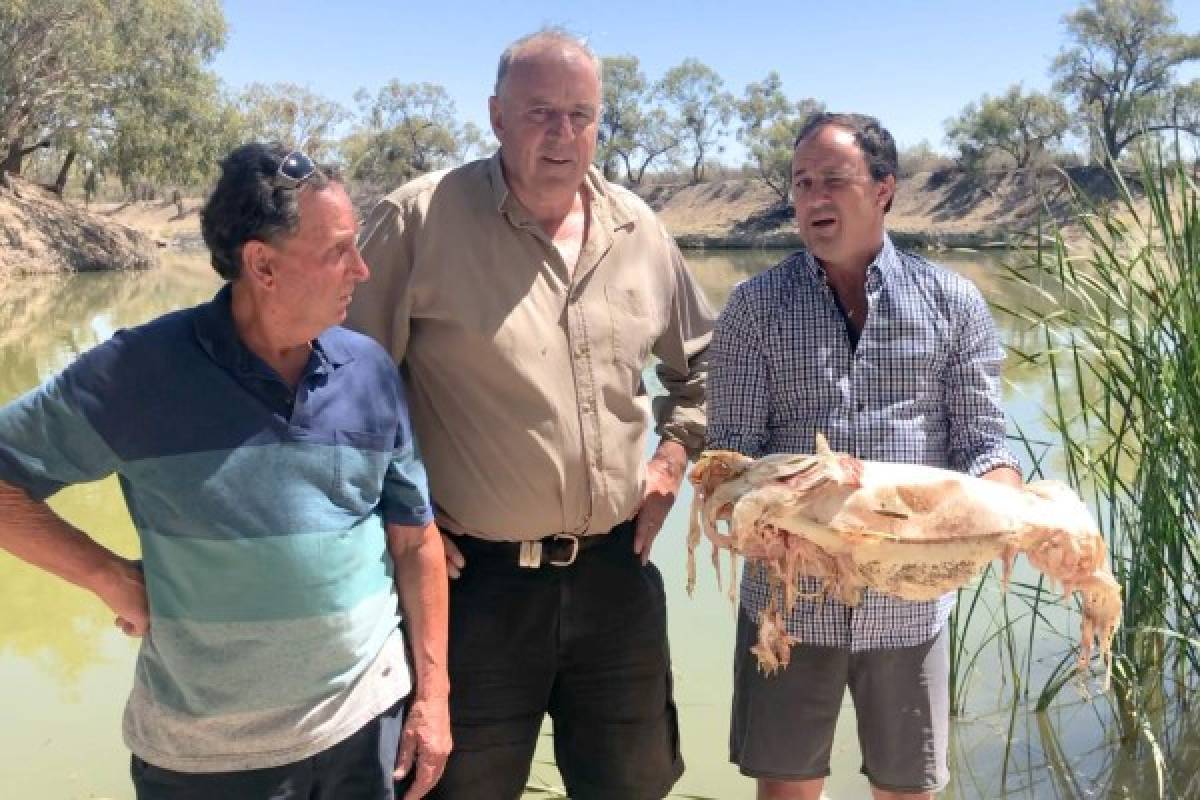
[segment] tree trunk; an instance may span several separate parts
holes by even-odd
[[[630,185],[636,185],[634,178],[634,173],[629,156],[622,152],[621,157],[624,165],[626,180]]]
[[[0,170],[13,175],[20,176],[25,151],[23,147],[23,137],[17,136],[9,140],[9,149],[2,166],[0,166]]]
[[[77,155],[75,148],[68,151],[54,185],[54,191],[60,198],[63,195],[70,170]]]

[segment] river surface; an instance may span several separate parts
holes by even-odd
[[[132,798],[127,753],[119,737],[121,711],[131,683],[136,644],[113,628],[111,616],[94,598],[0,553],[0,798],[7,800],[66,800],[70,798]],[[967,635],[968,654],[978,651],[963,714],[952,726],[952,782],[944,798],[1139,798],[1156,796],[1159,777],[1151,746],[1117,749],[1111,706],[1072,683],[1045,715],[1009,703],[1012,686],[999,668],[999,642],[988,641],[987,617],[1004,608],[994,578],[983,582],[981,609]],[[156,272],[16,280],[0,290],[0,404],[35,386],[114,331],[211,297],[219,283],[200,254],[170,256]],[[704,556],[700,559],[698,588],[692,599],[684,591],[685,493],[656,544],[655,555],[667,586],[676,692],[687,769],[672,798],[751,798],[754,786],[727,762],[727,743],[734,613]],[[51,501],[58,512],[124,556],[137,557],[137,540],[114,479],[64,490]],[[1154,740],[1177,798],[1200,797],[1200,713],[1160,714],[1146,722],[1145,743]],[[1040,413],[1052,390],[1045,369],[1012,356],[1006,366],[1005,402],[1012,432],[1019,429],[1032,440],[1050,440]],[[694,272],[716,307],[724,304],[733,285],[777,262],[785,253],[768,251],[707,251],[687,254]],[[837,733],[827,797],[840,800],[869,796],[860,768],[852,709],[847,700]],[[1033,648],[1033,692],[1067,653],[1079,619],[1065,603],[1047,609]],[[996,256],[956,254],[937,258],[976,281],[993,303],[1013,308],[1033,300],[1004,279]],[[539,746],[527,798],[561,796],[561,781],[553,765],[548,722]],[[1030,353],[1039,345],[1024,323],[998,312],[1000,329],[1007,344]],[[1042,468],[1053,477],[1056,462],[1051,451]],[[1015,446],[1028,469],[1032,459],[1022,446]],[[1024,606],[1009,602],[1015,614]]]

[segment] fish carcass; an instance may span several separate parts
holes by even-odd
[[[832,450],[818,433],[815,455],[776,454],[756,460],[731,451],[705,451],[689,475],[695,490],[689,532],[688,593],[695,585],[694,551],[703,535],[713,543],[713,559],[720,580],[719,550],[730,550],[735,584],[737,555],[766,566],[772,600],[759,619],[758,641],[753,649],[761,668],[769,674],[789,663],[791,643],[784,620],[797,600],[797,576],[810,575],[823,579],[823,593],[855,607],[867,587],[907,600],[929,600],[966,585],[994,559],[1002,559],[1005,588],[1016,554],[1024,553],[1032,565],[1061,585],[1064,594],[1080,592],[1082,612],[1079,670],[1086,670],[1098,639],[1107,677],[1111,674],[1111,645],[1121,613],[1120,589],[1109,568],[1105,543],[1084,503],[1067,485],[1041,480],[1018,488],[935,467],[861,460]]]

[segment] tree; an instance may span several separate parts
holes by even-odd
[[[1070,125],[1067,110],[1057,98],[1037,92],[1025,93],[1019,84],[1014,84],[1002,95],[993,98],[986,94],[977,102],[970,102],[958,116],[946,122],[947,138],[957,148],[964,163],[972,166],[996,151],[1008,155],[1017,169],[1024,169],[1053,143],[1060,141]]]
[[[621,153],[625,167],[627,178],[632,185],[640,185],[649,166],[660,159],[669,158],[680,148],[682,139],[679,126],[662,108],[655,108],[640,115],[638,125],[633,135],[633,149],[628,153]]]
[[[720,153],[719,141],[725,134],[735,109],[734,97],[723,90],[723,81],[713,69],[693,58],[687,58],[679,65],[668,70],[658,87],[662,97],[674,111],[674,119],[692,162],[692,182],[699,182],[703,179],[704,163],[715,148]]]
[[[795,140],[808,117],[814,113],[824,110],[824,105],[815,99],[805,98],[793,104],[782,90],[782,82],[778,74],[772,70],[764,80],[747,86],[742,100],[737,103],[737,110],[743,126],[738,131],[738,138],[745,144],[753,167],[759,179],[778,194],[782,202],[787,200],[791,182],[791,164]]]
[[[1183,87],[1174,83],[1174,71],[1178,66],[1200,59],[1200,34],[1183,34],[1177,31],[1177,19],[1170,13],[1168,0],[1095,0],[1063,18],[1073,44],[1058,54],[1052,66],[1056,89],[1074,98],[1095,134],[1102,152],[1095,154],[1103,160],[1106,156],[1115,160],[1133,140],[1146,133],[1178,129],[1200,136],[1200,80]]]
[[[771,71],[762,82],[747,84],[742,100],[736,103],[737,112],[743,126],[739,131],[739,136],[744,138],[747,134],[758,130],[789,113],[790,103],[782,88],[782,81],[777,71]]]
[[[372,99],[365,89],[360,89],[355,96],[367,121],[344,141],[343,149],[354,179],[379,183],[400,184],[422,174],[449,166],[460,160],[467,150],[478,145],[481,139],[477,128],[464,129],[457,123],[455,105],[443,87],[430,83],[402,83],[393,79]]]
[[[101,173],[115,175],[128,194],[133,195],[145,184],[192,186],[205,182],[215,171],[220,158],[248,138],[241,115],[235,101],[222,93],[214,75],[202,72],[170,92],[157,92],[155,102],[132,102],[114,109],[108,129],[94,139],[88,153]]]
[[[598,127],[598,145],[596,155],[596,162],[607,180],[615,180],[619,158],[627,164],[636,146],[636,136],[643,123],[644,114],[643,109],[648,87],[645,77],[639,67],[639,61],[636,56],[617,56],[602,58],[602,84],[603,88],[602,105]]]
[[[296,84],[282,82],[269,85],[254,83],[245,88],[237,101],[248,138],[264,141],[278,141],[289,147],[303,150],[318,161],[328,160],[335,144],[332,134],[336,126],[349,117],[348,112],[339,104]]]
[[[170,135],[199,132],[191,112],[215,96],[215,79],[204,67],[224,42],[225,24],[218,0],[9,0],[0,7],[0,145],[5,171],[19,174],[24,158],[36,148],[54,148],[65,155],[56,185],[64,185],[71,166],[82,151],[99,161],[109,160],[115,139],[129,140],[130,132],[122,126],[134,119],[144,119],[143,133],[163,139]],[[167,162],[158,148],[154,148],[160,173]],[[177,164],[187,155],[177,153],[172,158]]]
[[[602,58],[603,78],[603,93],[596,162],[608,180],[616,179],[618,160],[624,168],[626,182],[638,186],[650,165],[678,149],[681,141],[678,127],[662,109],[651,108],[661,97],[661,87],[649,85],[634,55]]]

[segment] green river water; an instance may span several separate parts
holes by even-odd
[[[94,598],[0,553],[0,797],[4,800],[66,800],[70,798],[132,798],[127,753],[120,739],[120,715],[131,681],[136,644],[113,628],[111,616]],[[954,722],[951,742],[953,780],[944,798],[1139,798],[1156,796],[1154,763],[1140,751],[1116,749],[1109,705],[1066,690],[1050,712],[1038,716],[1022,707],[1012,713],[993,648],[982,649],[965,714]],[[38,384],[115,330],[209,298],[219,284],[201,253],[169,255],[161,269],[141,274],[105,274],[17,280],[0,290],[0,404]],[[685,493],[656,544],[655,556],[667,583],[673,659],[687,771],[671,797],[753,798],[753,784],[727,763],[727,740],[734,614],[704,557],[695,598],[684,593]],[[137,556],[137,542],[114,480],[67,489],[53,499],[54,508],[122,554]],[[715,305],[722,306],[734,284],[778,261],[784,253],[767,251],[707,251],[687,254],[694,272]],[[1200,716],[1195,711],[1152,720],[1171,771],[1191,785],[1179,797],[1200,797]],[[1050,396],[1048,378],[1040,369],[1010,358],[1006,371],[1005,404],[1011,420],[1034,438],[1048,438],[1038,411]],[[826,796],[839,800],[869,796],[859,763],[852,709],[846,703],[834,747],[834,773],[827,783]],[[1009,306],[1025,301],[1001,276],[994,256],[959,254],[937,258],[974,279],[992,301]],[[546,724],[527,797],[562,797]],[[1044,634],[1035,647],[1039,664],[1052,666],[1066,653],[1068,639]],[[1005,342],[1029,351],[1036,343],[1017,321],[998,315]],[[1063,603],[1048,616],[1069,638],[1079,619]]]

